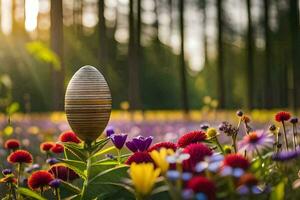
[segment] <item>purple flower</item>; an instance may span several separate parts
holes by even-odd
[[[4,169],[3,171],[2,169],[2,174],[5,176],[11,174],[12,174],[13,170],[12,172],[12,169]]]
[[[58,188],[60,186],[61,182],[61,180],[59,179],[56,179],[52,180],[49,184],[50,187],[54,188]]]
[[[121,149],[124,145],[126,141],[127,137],[127,134],[114,134],[110,136],[110,137],[116,148]]]
[[[296,117],[294,117],[290,119],[290,123],[294,124],[298,123],[298,118]]]
[[[55,158],[49,158],[45,161],[50,165],[53,165],[59,163],[59,160]]]
[[[272,156],[272,160],[282,162],[290,160],[297,158],[300,154],[300,152],[298,148],[295,152],[295,150],[289,151],[283,151],[276,153],[275,152]]]
[[[265,148],[272,147],[272,146],[274,142],[273,137],[262,130],[257,130],[259,131],[254,131],[249,133],[249,134],[244,136],[242,140],[238,143],[239,150],[240,152],[244,152],[245,150],[250,153],[254,153],[258,150],[261,150]]]
[[[138,151],[137,147],[136,147],[134,142],[132,141],[127,141],[126,144],[127,148],[131,151],[133,152],[137,152]]]
[[[126,144],[127,148],[133,152],[140,151],[140,152],[145,151],[148,149],[151,144],[153,140],[153,137],[151,136],[146,137],[140,136],[138,136],[132,139],[132,140],[127,142]]]
[[[106,130],[106,136],[108,137],[112,136],[115,132],[113,127],[111,126],[109,126]]]

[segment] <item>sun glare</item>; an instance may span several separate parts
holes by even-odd
[[[11,32],[12,28],[12,17],[11,13],[12,7],[11,0],[1,0],[1,14],[2,12],[1,20],[1,24],[2,32],[7,35]]]
[[[26,0],[25,3],[25,27],[27,31],[34,31],[36,29],[37,25],[37,20],[39,9],[39,0]]]

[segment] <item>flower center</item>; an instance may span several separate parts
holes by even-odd
[[[258,135],[254,132],[252,133],[250,133],[248,137],[250,143],[256,143],[259,139]]]

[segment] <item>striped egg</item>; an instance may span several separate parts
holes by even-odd
[[[90,66],[84,66],[79,69],[73,76],[68,85],[65,96],[65,110],[67,118],[69,124],[73,130],[80,138],[88,143],[92,142],[98,138],[105,128],[109,120],[111,112],[111,107],[112,103],[111,94],[107,83],[105,79],[101,73],[94,67]]]

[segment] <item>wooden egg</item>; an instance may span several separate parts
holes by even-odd
[[[112,102],[111,95],[108,85],[105,79],[101,73],[94,67],[90,66],[84,66],[79,69],[73,76],[68,85],[65,96],[65,110],[68,122],[73,131],[77,134],[79,138],[89,143],[97,139],[102,132],[105,128],[109,120],[111,111],[111,106]]]

